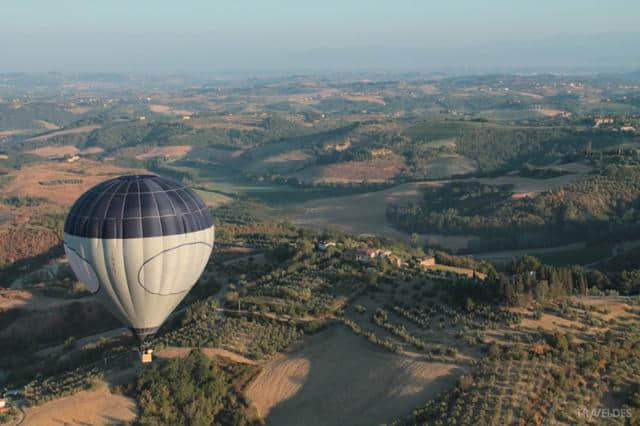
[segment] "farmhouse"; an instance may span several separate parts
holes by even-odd
[[[424,267],[433,266],[436,264],[436,261],[434,256],[427,256],[419,260],[419,262],[420,266]]]
[[[368,262],[372,259],[376,257],[375,250],[368,248],[364,248],[366,249],[360,249],[355,252],[355,260],[361,262]]]
[[[359,249],[352,253],[351,254],[351,258],[359,262],[365,263],[369,263],[373,259],[377,258],[381,258],[385,259],[394,264],[401,267],[404,263],[401,258],[397,256],[388,250],[377,249],[367,248],[362,248],[364,249]]]
[[[599,127],[604,124],[612,124],[614,123],[614,119],[609,117],[599,117],[594,120],[594,126],[592,127]]]
[[[402,267],[405,264],[400,257],[397,256],[392,253],[388,253],[390,254],[382,254],[381,257],[382,257],[398,267]]]

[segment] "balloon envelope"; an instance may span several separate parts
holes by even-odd
[[[141,343],[145,336],[155,333],[167,317],[171,313],[197,281],[208,262],[214,243],[214,228],[209,209],[198,195],[178,182],[154,175],[120,176],[104,182],[86,192],[74,203],[65,222],[64,233],[64,248],[71,267],[80,281],[84,282],[90,292],[97,294],[122,322],[131,328]]]

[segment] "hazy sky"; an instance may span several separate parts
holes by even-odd
[[[446,65],[459,66],[464,63],[456,56],[471,53],[469,66],[488,66],[495,58],[516,67],[520,58],[507,59],[501,56],[513,54],[518,44],[544,55],[553,51],[553,57],[560,61],[564,50],[575,50],[576,43],[589,54],[586,45],[611,38],[628,40],[631,51],[618,56],[637,62],[633,44],[640,44],[640,1],[636,0],[510,0],[421,1],[401,0],[324,0],[320,1],[290,0],[209,0],[205,1],[123,0],[94,1],[84,0],[5,0],[0,8],[0,71],[75,70],[186,70],[313,67],[318,66],[335,67],[395,65],[385,61],[384,56],[393,52],[391,59],[407,66]],[[477,51],[487,49],[485,60]]]

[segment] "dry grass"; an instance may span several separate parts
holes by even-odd
[[[12,289],[0,289],[0,310],[7,310],[17,308],[23,308],[31,311],[51,309],[73,303],[77,300],[76,299],[49,297],[43,295],[34,290]],[[92,301],[93,297],[89,297],[81,299],[85,302]]]
[[[191,116],[193,113],[193,111],[181,109],[175,109],[170,106],[166,105],[158,104],[151,104],[149,107],[150,111],[156,113],[170,115]]]
[[[606,309],[609,313],[600,315],[601,319],[606,321],[620,317],[633,317],[632,309],[633,309],[626,299],[617,297],[583,297],[581,298],[574,298],[575,301],[582,303],[586,305],[593,306],[599,309]]]
[[[437,93],[439,93],[439,90],[435,85],[431,84],[423,84],[418,87],[419,90],[425,94],[429,95]]]
[[[79,150],[75,146],[71,145],[63,145],[59,146],[47,146],[41,147],[28,151],[28,153],[36,155],[43,157],[56,156],[60,155],[63,156],[67,155],[69,156],[77,154]]]
[[[151,104],[149,107],[150,111],[155,112],[153,113],[169,114],[171,113],[171,109],[169,106],[165,105],[155,104]]]
[[[23,134],[27,133],[34,132],[34,129],[13,129],[9,130],[6,130],[0,131],[0,138]]]
[[[519,326],[528,329],[537,330],[541,329],[547,332],[553,332],[558,331],[574,335],[575,341],[584,342],[586,337],[592,335],[597,332],[604,332],[608,328],[598,327],[591,327],[587,330],[580,330],[585,325],[581,319],[573,320],[567,319],[554,314],[543,312],[538,320],[533,317],[533,310],[526,308],[511,308],[512,312],[517,312],[523,315],[523,319]],[[631,305],[624,298],[616,297],[576,297],[570,298],[573,302],[589,306],[593,306],[600,310],[605,309],[607,313],[596,312],[592,312],[593,316],[602,321],[606,321],[623,317],[629,318],[634,316]]]
[[[403,166],[403,159],[395,157],[387,157],[368,161],[355,161],[319,166],[310,167],[296,175],[302,180],[309,181],[333,183],[356,183],[365,181],[372,182],[383,182],[391,179],[399,174]]]
[[[424,172],[426,176],[429,176],[433,178],[445,178],[451,176],[471,173],[477,170],[476,162],[465,157],[455,154],[451,154],[449,155],[443,155],[430,161],[426,164]]]
[[[132,422],[137,416],[135,401],[122,395],[112,394],[106,384],[102,384],[93,390],[82,391],[76,394],[51,401],[39,406],[25,409],[26,416],[22,425],[44,426],[49,425],[95,425],[118,424]]]
[[[251,131],[262,130],[257,126],[257,122],[252,122],[244,118],[236,119],[233,117],[228,117],[217,119],[200,119],[198,118],[190,120],[189,125],[197,129],[207,129],[211,128],[229,130],[231,129],[247,131]]]
[[[136,159],[143,159],[157,157],[163,157],[180,158],[185,156],[191,151],[192,147],[189,145],[180,145],[176,146],[154,147],[147,151],[141,154],[136,155]]]
[[[235,353],[221,348],[201,348],[200,350],[209,357],[215,357],[213,356],[223,357],[235,362],[252,365],[256,365],[257,362]],[[168,358],[185,357],[195,348],[186,347],[166,347],[154,353],[154,357],[163,358]]]
[[[79,154],[87,155],[92,154],[96,154],[100,153],[104,151],[104,149],[100,147],[90,147],[79,151]]]
[[[55,162],[39,163],[27,166],[13,172],[15,179],[7,185],[3,192],[7,195],[41,197],[64,206],[69,206],[84,192],[93,186],[116,175],[138,173],[144,173],[144,170],[120,168],[103,162],[99,162],[83,159],[75,163]],[[39,182],[76,179],[82,182],[56,185],[43,185]]]
[[[60,128],[59,126],[53,123],[42,120],[34,120],[38,125],[48,130],[55,130]]]
[[[99,147],[92,147],[81,150],[72,145],[62,145],[58,146],[45,146],[34,149],[27,152],[29,153],[43,157],[58,156],[71,156],[77,154],[87,155],[90,154],[97,154],[103,152],[103,149]]]
[[[342,327],[334,327],[309,338],[298,348],[286,354],[278,356],[264,365],[262,371],[245,389],[245,396],[254,409],[271,424],[284,425],[319,425],[334,424],[367,425],[384,423],[403,415],[452,384],[462,371],[454,365],[422,361],[418,358],[384,352]]]
[[[382,97],[378,95],[366,94],[348,94],[340,96],[340,97],[346,100],[354,102],[364,102],[385,105],[385,102]]]
[[[551,108],[541,108],[536,110],[538,112],[545,116],[553,117],[554,116],[561,115],[565,113],[565,111]]]
[[[280,154],[273,156],[268,157],[263,160],[264,163],[280,163],[295,162],[304,161],[310,158],[307,154],[300,150],[294,150],[292,151],[284,152]]]
[[[539,193],[535,192],[519,192],[521,193],[516,193],[512,194],[511,198],[514,199],[534,198]]]
[[[70,107],[72,108],[68,108],[68,111],[74,114],[83,114],[89,112],[93,108],[89,107]]]
[[[386,217],[385,210],[388,203],[404,204],[410,202],[419,202],[422,198],[421,190],[426,187],[440,184],[438,183],[427,182],[425,183],[411,183],[399,185],[385,190],[356,195],[326,198],[304,202],[282,211],[285,216],[296,225],[307,226],[319,229],[334,227],[353,234],[369,234],[380,235],[408,242],[410,238],[408,234],[391,226]],[[442,247],[454,250],[466,247],[470,237],[462,236],[445,236],[432,234],[427,237]]]
[[[534,93],[521,91],[520,92],[516,92],[517,94],[528,97],[538,100],[540,100],[544,99],[544,96]]]
[[[88,125],[74,128],[56,131],[42,135],[33,137],[26,140],[29,142],[35,142],[44,141],[57,136],[61,136],[71,134],[76,134],[87,133],[102,127],[99,125]]]

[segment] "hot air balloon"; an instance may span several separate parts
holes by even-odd
[[[212,252],[214,240],[214,228],[209,210],[200,197],[190,189],[171,179],[153,175],[129,175],[107,180],[85,192],[72,206],[64,226],[64,249],[70,265],[77,277],[125,324],[130,328],[138,341],[143,361],[150,360],[150,351],[145,350],[145,338],[155,333],[200,277]]]

